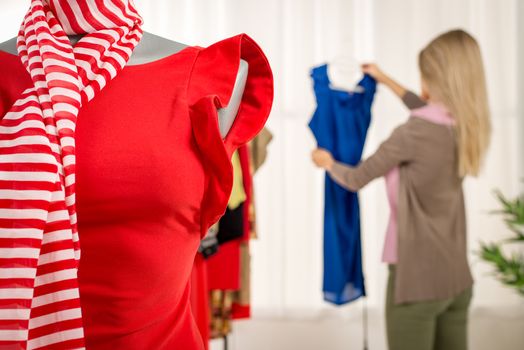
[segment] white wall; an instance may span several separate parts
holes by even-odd
[[[519,149],[524,151],[524,80],[524,67],[522,64],[524,61],[524,2],[519,0],[518,6],[518,10],[516,14],[520,20],[518,23],[518,57],[517,62],[522,63],[518,65],[518,95],[519,105],[518,109],[519,113],[518,114],[520,125]],[[519,156],[520,167],[519,178],[523,180],[521,184],[521,188],[524,192],[524,155]]]
[[[2,42],[16,36],[24,15],[28,7],[29,1],[24,1],[0,0],[0,16],[1,20],[0,29],[0,42]]]

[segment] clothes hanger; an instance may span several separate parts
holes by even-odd
[[[341,54],[334,57],[332,60],[328,61],[328,73],[332,88],[343,90],[346,90],[351,93],[362,93],[365,89],[357,84],[362,77],[362,74],[359,62],[352,56],[345,54]]]

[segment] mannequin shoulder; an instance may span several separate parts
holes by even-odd
[[[148,63],[177,53],[188,47],[188,45],[174,41],[152,34],[148,32],[144,32],[142,38],[136,47],[128,63],[130,65]]]
[[[145,32],[143,38],[137,46],[133,55],[130,60],[129,64],[138,64],[147,63],[176,53],[189,46],[184,44],[180,43]],[[4,42],[0,43],[0,50],[11,54],[18,55],[17,46],[17,38],[15,37]]]
[[[17,46],[17,38],[15,37],[13,38],[8,40],[4,42],[0,43],[0,51],[3,51],[11,54],[18,55]]]

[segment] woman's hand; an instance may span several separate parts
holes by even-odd
[[[366,64],[362,64],[362,69],[363,73],[367,74],[374,78],[377,82],[384,83],[387,77],[386,75],[376,64],[372,63],[364,63]]]
[[[315,165],[320,168],[325,169],[329,171],[332,167],[335,161],[331,153],[329,151],[320,148],[315,150],[312,153],[312,159]]]
[[[379,83],[383,84],[391,89],[398,97],[402,99],[406,95],[407,89],[391,78],[382,71],[376,64],[372,63],[367,63],[362,65],[362,72],[371,76]]]

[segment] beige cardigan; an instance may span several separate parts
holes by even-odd
[[[395,129],[392,134],[373,155],[354,168],[337,162],[329,172],[332,178],[343,186],[353,191],[357,191],[375,178],[385,175],[389,170],[398,165],[400,169],[400,180],[398,204],[398,258],[395,285],[395,303],[441,300],[453,297],[472,286],[473,282],[467,259],[466,224],[464,201],[462,187],[462,179],[458,176],[457,163],[457,147],[453,128],[437,124],[418,118],[410,118],[407,122]],[[402,99],[409,108],[420,107],[423,103],[415,94],[409,93]]]

